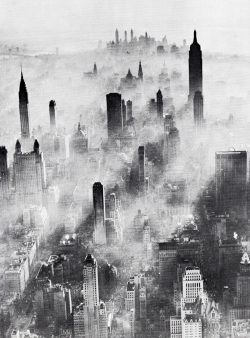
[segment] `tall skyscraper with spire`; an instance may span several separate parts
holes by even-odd
[[[161,90],[159,88],[159,90],[156,95],[157,95],[157,117],[161,119],[163,118],[163,98]]]
[[[139,63],[139,65],[138,76],[139,80],[143,81],[143,73],[141,64],[141,60]]]
[[[197,41],[196,31],[194,31],[194,37],[193,42],[190,47],[189,56],[189,101],[192,105],[193,99],[196,91],[200,91],[202,95],[202,52],[200,46]]]
[[[21,73],[21,78],[19,90],[19,110],[20,114],[21,130],[21,135],[22,139],[25,139],[30,138],[29,122],[28,97],[28,93],[26,87],[25,81],[24,80],[22,70]]]

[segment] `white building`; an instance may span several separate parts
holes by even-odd
[[[130,311],[131,309],[135,309],[135,283],[128,282],[127,285],[126,296],[125,303],[125,307],[126,311]]]
[[[199,267],[186,267],[184,275],[182,280],[183,288],[183,296],[181,300],[181,316],[174,316],[170,317],[170,328],[171,338],[202,338],[202,334],[201,307],[198,306],[197,299],[199,299],[202,304],[208,300],[204,297],[203,286],[203,281],[201,273]]]
[[[98,275],[98,267],[97,262],[93,255],[89,254],[88,254],[85,259],[83,269],[83,295],[85,300],[85,304],[90,308],[88,309],[94,310],[94,307],[99,306],[99,296]]]
[[[170,330],[171,338],[182,338],[182,322],[181,317],[177,316],[171,316],[170,319]]]
[[[197,267],[187,267],[183,279],[183,299],[187,302],[192,303],[196,301],[197,296],[202,296],[203,294],[203,282],[201,273],[199,268]]]

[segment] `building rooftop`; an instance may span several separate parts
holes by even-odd
[[[135,283],[132,283],[128,282],[127,285],[127,291],[134,291],[135,289]]]
[[[175,242],[171,241],[167,242],[165,242],[159,243],[159,250],[177,250],[177,244]]]
[[[189,322],[193,321],[191,322],[196,322],[201,321],[201,319],[198,315],[192,314],[186,314],[185,318],[184,319],[184,323],[185,321]]]
[[[92,254],[88,254],[85,259],[84,264],[85,265],[90,265],[88,264],[94,265],[96,264],[96,260],[94,256]]]

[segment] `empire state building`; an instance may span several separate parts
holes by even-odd
[[[202,52],[200,46],[197,41],[196,31],[194,31],[194,37],[193,42],[190,47],[189,56],[189,103],[193,104],[193,100],[195,93],[195,92],[199,91],[202,95]]]

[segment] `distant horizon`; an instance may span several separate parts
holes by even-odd
[[[56,42],[53,42],[53,36],[45,34],[36,37],[36,42],[33,41],[33,36],[27,33],[22,36],[17,37],[13,37],[13,35],[7,34],[7,36],[3,37],[3,33],[2,38],[0,41],[0,44],[18,45],[19,43],[20,46],[27,45],[28,48],[33,49],[37,52],[42,53],[53,53],[58,46],[59,52],[64,53],[73,53],[85,51],[94,51],[98,46],[98,42],[101,40],[102,42],[102,48],[106,48],[106,43],[110,42],[115,40],[115,29],[112,36],[109,40],[104,40],[100,39],[95,41],[93,41],[84,37],[76,35],[72,37],[72,35],[68,36],[59,37]],[[203,49],[202,42],[199,38],[199,32],[197,32],[197,38],[198,42],[201,46],[202,52],[205,53],[215,54],[244,56],[250,56],[250,49],[248,53],[241,53],[234,51],[228,52],[230,51],[215,50]],[[169,45],[176,44],[178,48],[183,45],[183,41],[185,38],[187,47],[191,45],[193,41],[193,35],[189,40],[187,37],[179,38],[171,42],[165,34],[160,38],[150,34],[150,30],[148,30],[149,37],[155,38],[155,42],[161,42],[165,35]],[[124,30],[121,35],[118,28],[119,34],[119,38],[124,39]],[[146,34],[141,32],[137,35],[135,31],[134,36],[138,37]],[[128,42],[130,42],[130,30],[128,30]]]
[[[75,51],[85,49],[93,49],[97,47],[98,41],[102,40],[104,48],[106,42],[114,40],[115,36],[115,30],[118,29],[121,38],[124,39],[124,31],[128,30],[128,40],[130,40],[130,31],[132,27],[135,36],[144,35],[146,31],[159,42],[166,35],[169,44],[175,43],[180,46],[185,38],[188,46],[193,41],[193,30],[197,30],[198,39],[203,51],[207,50],[212,53],[250,55],[250,25],[249,21],[250,7],[249,1],[243,0],[239,3],[235,0],[223,0],[219,2],[215,0],[208,2],[204,0],[170,0],[166,1],[162,0],[149,0],[145,1],[137,0],[134,4],[132,0],[121,1],[121,0],[101,2],[97,0],[93,0],[89,3],[85,0],[56,0],[52,2],[25,0],[21,2],[16,0],[2,0],[0,6],[1,17],[0,24],[0,42],[16,41],[34,46],[38,45],[45,50],[55,46],[62,49]]]

